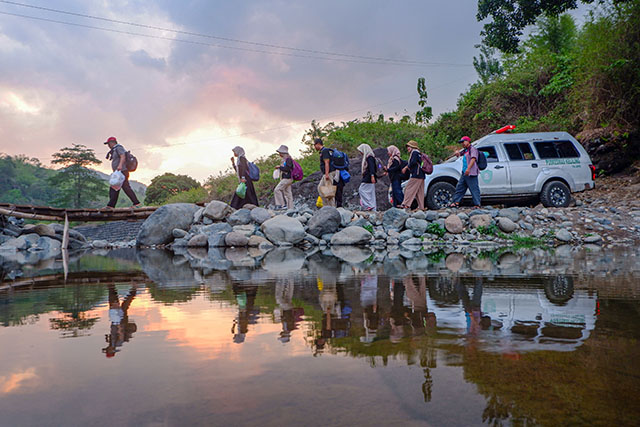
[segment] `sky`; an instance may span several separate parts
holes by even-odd
[[[249,159],[271,154],[284,143],[295,156],[302,147],[301,139],[311,120],[340,122],[362,117],[367,113],[401,116],[418,110],[417,78],[426,77],[429,103],[436,115],[454,109],[459,95],[478,78],[472,64],[483,23],[476,22],[476,0],[408,0],[396,2],[369,0],[282,1],[140,0],[83,1],[75,0],[23,0],[27,7],[0,1],[0,153],[37,157],[47,166],[53,153],[73,143],[90,146],[102,160],[108,150],[102,143],[111,135],[137,156],[141,165],[131,178],[148,184],[152,178],[165,172],[188,175],[200,181],[229,168],[232,147],[243,146]],[[110,173],[110,164],[105,161],[97,169]],[[57,9],[65,14],[41,9]]]

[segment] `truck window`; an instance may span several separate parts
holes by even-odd
[[[541,142],[535,142],[534,145],[541,159],[566,158],[572,158],[579,157],[579,153],[575,148],[571,141],[545,141]]]
[[[495,147],[491,146],[485,146],[487,147],[482,147],[478,149],[479,152],[483,152],[486,153],[487,158],[487,162],[497,162],[499,161]]]
[[[532,151],[531,147],[529,143],[505,143],[504,146],[506,150],[510,160],[514,161],[521,160],[533,160],[535,157]]]

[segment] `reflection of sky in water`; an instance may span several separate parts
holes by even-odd
[[[313,274],[304,263],[301,270],[236,270],[228,275],[220,271],[204,277],[201,285],[178,283],[172,285],[140,284],[134,293],[130,284],[116,286],[117,299],[110,298],[105,284],[38,289],[0,296],[0,313],[6,326],[0,329],[0,425],[175,424],[302,424],[306,425],[389,424],[471,425],[500,419],[543,422],[625,421],[640,413],[640,404],[632,391],[638,387],[638,333],[628,325],[637,324],[640,311],[627,277],[602,279],[598,289],[574,274],[559,281],[552,276],[527,277],[501,276],[484,277],[453,272],[387,276],[374,266],[330,263]],[[477,261],[454,258],[460,272]],[[133,295],[128,308],[124,306],[126,298]],[[615,296],[618,285],[626,292]]]

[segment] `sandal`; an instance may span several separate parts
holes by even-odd
[[[460,207],[460,203],[458,202],[454,202],[452,203],[447,207],[452,208],[458,208]]]

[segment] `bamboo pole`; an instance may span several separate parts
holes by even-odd
[[[68,249],[69,237],[69,223],[67,214],[65,212],[64,224],[62,242],[62,246],[60,247],[64,250]]]
[[[18,218],[38,220],[45,221],[61,221],[62,218],[55,216],[51,216],[34,214],[18,212],[11,210],[0,208],[0,214],[4,215],[11,216]]]

